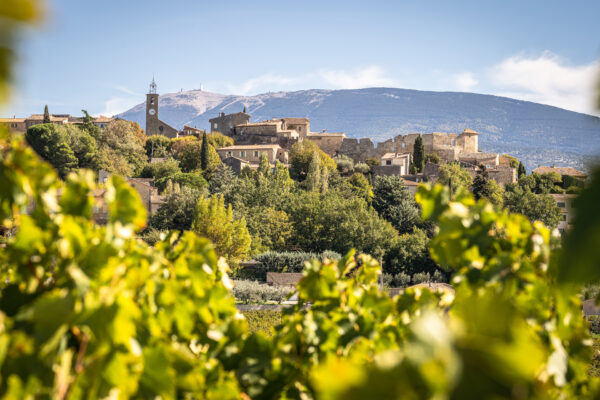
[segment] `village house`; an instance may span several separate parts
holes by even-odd
[[[0,125],[7,126],[10,133],[19,133],[24,134],[31,126],[43,124],[44,118],[43,114],[33,114],[26,118],[0,118]],[[50,114],[50,123],[58,125],[80,125],[84,123],[84,117],[74,117],[68,114]],[[92,119],[92,123],[99,128],[104,128],[111,122],[115,120],[115,119],[111,117],[100,116]]]
[[[557,206],[561,212],[561,219],[557,227],[558,230],[562,233],[568,231],[572,226],[573,220],[575,216],[575,209],[573,206],[573,201],[577,198],[577,194],[549,194],[554,200]]]
[[[152,214],[156,212],[160,206],[165,201],[164,196],[159,195],[158,190],[154,185],[154,178],[126,178],[129,185],[135,189],[140,197],[141,200],[149,214]],[[98,173],[98,180],[100,184],[104,184],[111,175],[108,171],[100,170]]]
[[[374,177],[379,176],[403,176],[408,174],[411,160],[411,153],[387,153],[380,157],[380,165],[372,167]]]
[[[231,167],[238,174],[245,166],[249,166],[252,170],[258,168],[262,156],[266,155],[270,166],[273,168],[277,160],[287,166],[288,164],[288,151],[277,144],[262,144],[260,145],[237,145],[220,148],[216,150],[223,162]]]

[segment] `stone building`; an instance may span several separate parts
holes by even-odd
[[[0,125],[7,126],[10,133],[25,133],[31,126],[43,124],[44,114],[33,114],[26,118],[0,118]],[[74,117],[69,114],[50,114],[50,123],[58,125],[80,125],[84,123],[84,117]],[[104,128],[116,118],[100,116],[92,119],[92,123],[99,128]]]
[[[147,136],[156,135],[162,135],[171,138],[175,138],[179,136],[179,131],[159,119],[159,95],[157,92],[157,86],[153,78],[149,92],[146,96],[146,126],[145,133]]]
[[[336,155],[345,137],[344,133],[310,132],[310,119],[293,117],[275,118],[258,122],[250,122],[250,115],[243,112],[231,114],[220,113],[218,117],[209,120],[212,132],[221,132],[233,138],[237,144],[244,145],[276,144],[288,150],[294,143],[307,139],[316,143],[323,151],[332,156]]]
[[[536,173],[541,175],[549,173],[555,173],[561,176],[561,177],[568,176],[582,180],[584,180],[587,178],[587,174],[574,168],[570,167],[557,167],[553,165],[552,167],[546,166],[539,166],[531,172]]]
[[[125,178],[131,187],[135,189],[140,197],[141,200],[150,215],[151,214],[155,213],[164,201],[164,196],[159,195],[158,190],[154,185],[154,178]],[[103,185],[112,174],[104,170],[98,170],[98,182]]]
[[[262,155],[266,154],[270,164],[274,164],[277,160],[286,165],[288,164],[288,151],[277,144],[267,144],[265,145],[238,145],[225,147],[217,149],[217,152],[222,160],[232,157],[238,158],[249,164],[251,168],[258,167]]]
[[[410,165],[411,157],[411,153],[386,153],[381,157],[379,166],[373,166],[372,168],[374,176],[403,176],[408,174]]]
[[[412,153],[414,148],[414,143],[417,137],[421,135],[426,154],[435,154],[445,161],[458,161],[461,154],[478,153],[478,133],[466,128],[462,133],[458,134],[454,133],[441,133],[437,132],[421,134],[417,133],[413,133],[405,135],[399,135],[393,138],[377,144],[377,146],[368,138],[359,139],[347,138],[343,140],[337,154],[349,156],[357,162],[363,162],[370,158],[374,158],[378,159],[386,153]]]
[[[574,194],[549,194],[553,198],[557,206],[561,212],[561,219],[557,227],[560,232],[565,232],[569,230],[572,226],[573,220],[575,216],[575,209],[573,206],[573,202],[578,196]]]
[[[192,135],[193,136],[198,136],[198,137],[204,134],[206,131],[195,127],[187,126],[189,125],[184,125],[182,133],[183,135],[188,136]]]
[[[235,135],[235,126],[249,123],[250,119],[250,115],[244,112],[235,113],[231,114],[226,114],[222,112],[218,117],[209,120],[211,132],[219,132],[232,137]]]

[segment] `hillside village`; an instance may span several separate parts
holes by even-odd
[[[265,156],[271,169],[278,163],[290,168],[290,152],[295,144],[308,140],[335,160],[349,160],[356,164],[365,164],[369,166],[370,179],[374,181],[379,176],[400,176],[413,196],[420,182],[437,182],[441,165],[455,162],[474,179],[482,169],[487,176],[501,186],[518,182],[519,166],[514,157],[504,154],[480,152],[479,147],[479,133],[467,128],[460,133],[448,133],[440,132],[400,135],[379,143],[374,143],[370,138],[356,139],[346,137],[344,132],[311,131],[309,118],[299,117],[279,117],[251,123],[252,116],[245,109],[239,112],[228,114],[221,112],[209,121],[211,134],[224,134],[233,140],[233,145],[216,148],[216,152],[224,165],[228,165],[235,174],[240,175],[246,169],[255,171],[260,167],[261,159]],[[159,118],[159,96],[154,79],[146,96],[146,137],[161,136],[171,139],[200,138],[206,131],[186,125],[180,131]],[[86,117],[76,117],[66,114],[35,114],[25,118],[2,118],[0,123],[8,127],[11,132],[25,134],[30,127],[44,123],[79,126],[85,123]],[[153,178],[131,177],[126,179],[138,192],[149,213],[154,214],[165,201],[165,197],[156,186]],[[562,214],[558,228],[562,231],[567,230],[574,215],[572,204],[575,194],[551,193]],[[563,178],[586,179],[586,174],[573,168],[546,167],[540,166],[532,172],[540,175],[553,173]],[[416,138],[422,141],[425,158],[422,170],[416,170],[413,165]],[[89,119],[96,128],[103,129],[119,118],[101,116]],[[107,211],[100,204],[97,208],[97,221],[101,222],[106,220]],[[105,182],[111,174],[103,170],[98,170],[98,182]],[[149,163],[163,162],[164,158],[155,156],[153,150],[149,156]],[[104,194],[104,190],[98,189],[95,196],[100,201]]]

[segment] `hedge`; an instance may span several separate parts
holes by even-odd
[[[245,311],[241,313],[245,316],[249,329],[251,333],[257,332],[261,332],[269,336],[273,336],[273,328],[281,323],[281,311],[277,310],[256,310],[252,311]]]

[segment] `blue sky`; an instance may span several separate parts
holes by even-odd
[[[322,88],[346,88],[388,86],[422,90],[465,91],[502,95],[549,104],[581,112],[591,112],[592,87],[600,69],[600,1],[415,1],[277,1],[119,0],[49,0],[44,23],[24,34],[12,102],[1,111],[6,116],[40,113],[46,103],[52,112],[79,114],[83,107],[93,114],[115,114],[143,101],[150,80],[155,75],[160,93],[203,87],[206,91],[250,95],[270,91]]]

